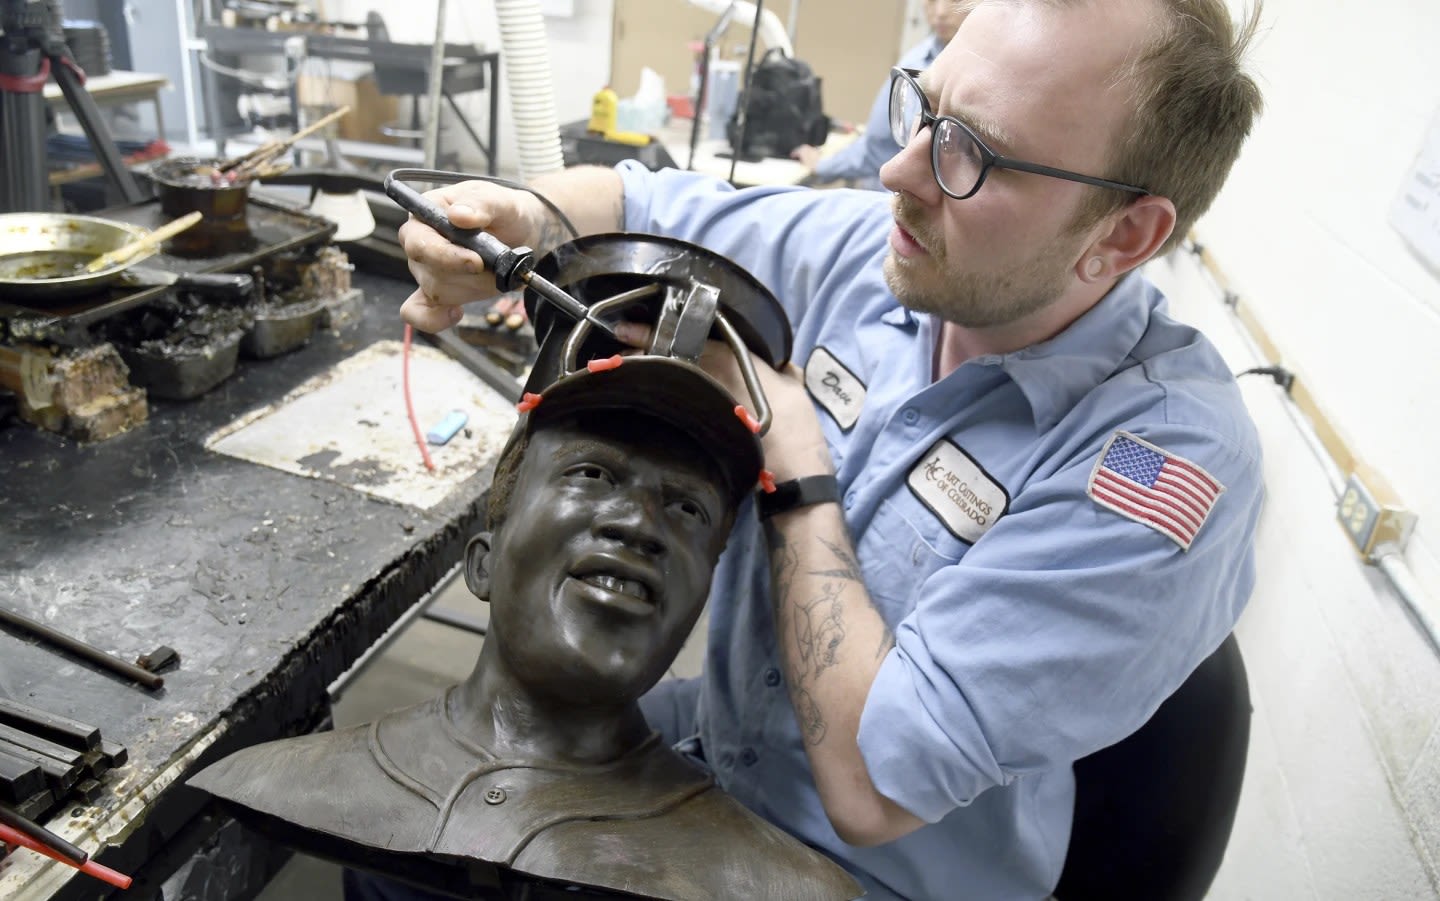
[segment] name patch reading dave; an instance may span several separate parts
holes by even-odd
[[[816,347],[807,361],[804,372],[805,383],[809,392],[836,421],[843,431],[848,431],[858,420],[866,395],[866,386],[824,347]]]
[[[1007,510],[1009,498],[1004,488],[996,482],[962,449],[948,440],[940,440],[931,447],[907,476],[907,485],[916,495],[945,525],[950,532],[962,541],[972,544],[982,537]]]

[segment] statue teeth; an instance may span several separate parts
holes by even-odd
[[[594,573],[583,577],[584,582],[609,591],[630,595],[648,601],[649,597],[649,592],[643,583],[633,580],[624,579],[603,573]]]

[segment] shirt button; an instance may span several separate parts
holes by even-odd
[[[752,766],[758,761],[758,755],[753,749],[748,747],[742,750],[740,757],[741,762],[746,766]]]
[[[909,425],[913,425],[918,422],[920,415],[916,409],[912,408],[906,408],[903,413],[903,421]]]
[[[775,687],[779,685],[781,681],[781,675],[778,669],[774,668],[768,668],[764,675],[764,681],[767,686],[771,687]]]
[[[846,494],[844,498],[843,505],[847,510],[852,508],[855,502],[855,493],[852,491]]]

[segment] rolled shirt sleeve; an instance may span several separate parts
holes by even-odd
[[[955,564],[941,567],[918,585],[914,609],[896,627],[896,645],[883,663],[862,714],[858,743],[878,791],[922,819],[933,823],[988,788],[1074,761],[1135,731],[1231,629],[1254,579],[1249,547],[1261,503],[1260,463],[1249,451],[1201,427],[1135,424],[1137,436],[1202,466],[1225,487],[1188,551],[1158,530],[1097,504],[1085,491],[1104,444],[1092,444],[1057,471],[1026,486],[1013,500],[1009,511]]]

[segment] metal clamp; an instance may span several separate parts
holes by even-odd
[[[742,337],[716,304],[713,308],[713,322],[733,354],[755,411],[755,417],[759,425],[758,434],[762,436],[768,432],[772,421],[772,413],[748,349]],[[561,364],[563,375],[574,372],[579,368],[577,363],[579,350],[590,333],[591,323],[589,318],[577,322],[564,346]],[[591,315],[596,316],[610,310],[628,305],[652,295],[662,289],[659,284],[650,284],[596,302],[589,307]],[[660,334],[658,327],[652,335],[652,341],[648,353],[660,356],[673,356],[657,350],[655,338]],[[714,295],[710,295],[702,304],[714,302]],[[698,354],[689,360],[693,362],[698,358]],[[690,297],[696,296],[696,292],[692,291]],[[707,329],[701,335],[709,335]],[[705,292],[700,292],[700,296],[705,297]],[[703,338],[700,345],[703,351]]]

